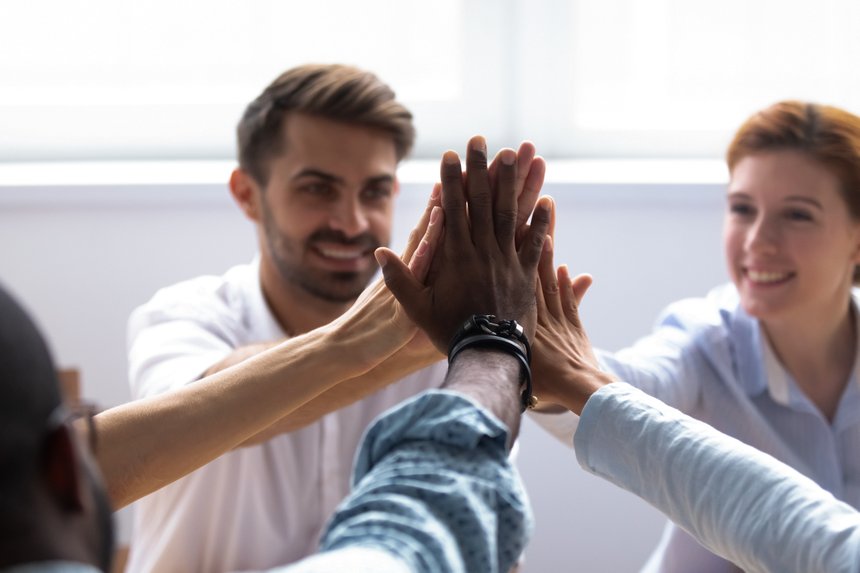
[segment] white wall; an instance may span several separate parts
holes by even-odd
[[[220,273],[232,264],[247,261],[255,250],[252,228],[235,208],[222,184],[90,186],[55,184],[38,187],[4,184],[0,177],[0,280],[23,300],[49,335],[58,364],[82,369],[84,395],[108,407],[128,400],[125,354],[125,322],[130,311],[162,286],[204,273]],[[660,309],[674,299],[701,294],[726,278],[719,241],[724,189],[718,184],[593,184],[554,182],[544,187],[558,202],[557,263],[567,262],[573,272],[591,272],[596,279],[581,312],[594,343],[605,348],[619,348],[647,332]],[[527,558],[527,571],[634,571],[658,539],[663,520],[655,511],[633,497],[580,471],[570,450],[528,421],[523,427],[519,464],[535,508],[537,527]],[[430,188],[418,179],[405,183],[398,206],[394,244],[402,246]],[[128,511],[120,513],[121,537],[128,539]]]

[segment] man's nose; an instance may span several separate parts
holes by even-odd
[[[354,237],[367,231],[369,226],[367,217],[362,205],[359,201],[350,199],[339,202],[334,208],[331,214],[330,221],[330,225],[332,229],[340,231],[349,237]]]

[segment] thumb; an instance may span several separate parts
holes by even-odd
[[[413,321],[421,314],[422,296],[424,287],[415,277],[404,262],[394,252],[387,248],[381,247],[376,250],[374,254],[381,268],[385,284]]]

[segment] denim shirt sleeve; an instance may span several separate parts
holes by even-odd
[[[341,505],[328,525],[321,542],[321,551],[331,551],[356,546],[383,550],[400,558],[415,572],[507,572],[519,558],[532,528],[530,507],[518,475],[508,460],[506,447],[507,429],[499,420],[460,394],[443,390],[426,392],[390,410],[375,421],[366,434],[356,459],[352,493]]]
[[[589,399],[583,411],[574,443],[578,460],[585,469],[638,495],[666,514],[710,550],[732,561],[747,571],[794,572],[826,571],[830,573],[860,572],[860,513],[835,498],[809,479],[764,453],[727,436],[624,383],[606,385]]]

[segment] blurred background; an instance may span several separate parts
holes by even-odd
[[[129,312],[163,286],[201,274],[217,274],[254,256],[253,230],[230,200],[226,183],[235,162],[234,127],[246,104],[284,69],[306,62],[345,62],[376,72],[415,113],[418,137],[413,157],[403,164],[393,246],[402,246],[438,172],[438,157],[447,148],[462,150],[469,135],[485,134],[492,151],[530,138],[549,162],[546,188],[559,204],[556,259],[596,278],[582,311],[594,344],[616,350],[648,332],[659,311],[674,299],[701,295],[726,279],[720,237],[727,174],[720,158],[735,128],[754,111],[780,99],[807,99],[860,112],[860,3],[850,0],[438,0],[196,1],[33,1],[0,5],[0,279],[25,302],[47,332],[59,365],[80,369],[83,395],[108,407],[128,400],[124,332]],[[635,572],[658,540],[664,519],[643,502],[581,472],[570,449],[527,421],[522,434],[519,465],[534,502],[537,524],[525,571]],[[119,513],[120,539],[128,540],[131,509]]]

